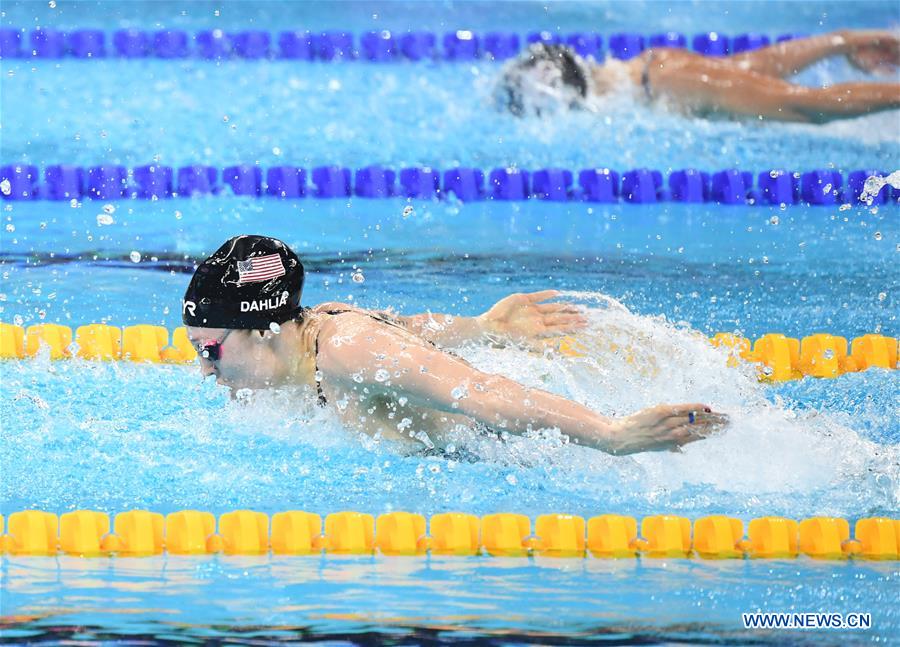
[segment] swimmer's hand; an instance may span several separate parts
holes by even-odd
[[[864,72],[882,74],[891,74],[900,63],[900,40],[894,33],[887,31],[866,30],[864,31],[846,31],[842,33],[848,44],[847,59],[851,65]]]
[[[713,412],[707,405],[696,403],[677,405],[659,405],[616,420],[611,421],[612,431],[608,453],[621,455],[649,451],[669,451],[680,452],[683,445],[700,440],[721,430],[728,425],[728,415]],[[694,413],[694,423],[690,422],[690,413]]]
[[[517,341],[528,341],[542,337],[574,333],[587,327],[587,321],[579,307],[570,303],[539,303],[548,299],[558,297],[561,293],[556,290],[544,290],[531,293],[518,293],[510,295],[500,300],[486,312],[477,318],[484,332],[511,338]]]

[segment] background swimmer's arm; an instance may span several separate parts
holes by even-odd
[[[834,119],[856,116],[893,108],[900,106],[900,84],[886,83],[843,83],[824,88],[815,88],[796,85],[777,78],[751,71],[743,70],[717,59],[697,56],[668,58],[651,67],[650,78],[654,92],[663,92],[689,107],[776,120],[822,123]]]
[[[557,428],[579,444],[614,454],[626,454],[644,451],[671,450],[700,439],[724,425],[728,419],[700,403],[671,406],[661,405],[614,420],[603,416],[578,403],[545,391],[526,387],[503,376],[481,372],[458,358],[427,346],[409,342],[402,334],[391,328],[374,325],[364,316],[347,314],[339,324],[333,319],[323,326],[321,334],[325,340],[344,332],[340,344],[326,342],[319,347],[319,368],[331,379],[354,391],[368,388],[368,393],[381,392],[396,398],[406,396],[411,404],[469,416],[489,426],[522,435],[531,428]],[[362,376],[362,382],[357,384],[351,376]]]
[[[830,33],[790,40],[760,49],[731,56],[727,59],[736,63],[743,69],[781,78],[795,74],[818,61],[832,56],[847,55],[851,63],[859,67],[876,69],[881,62],[890,63],[892,57],[896,63],[896,53],[898,45],[898,37],[889,31],[865,30],[841,30]]]
[[[519,341],[530,341],[538,338],[573,333],[585,327],[587,322],[578,307],[569,303],[540,303],[546,300],[560,296],[560,292],[555,290],[544,290],[536,292],[512,294],[499,301],[486,312],[476,317],[456,317],[449,315],[428,313],[399,318],[409,329],[425,339],[438,345],[450,347],[487,336],[496,342],[503,338]]]

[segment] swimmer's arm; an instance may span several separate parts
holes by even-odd
[[[780,79],[722,64],[721,60],[698,56],[668,61],[651,72],[650,79],[655,91],[666,94],[688,107],[773,120],[822,123],[835,119],[855,116],[900,107],[900,84],[884,83],[843,83],[824,88],[815,88],[796,85]]]
[[[763,48],[730,56],[728,60],[735,62],[742,68],[763,74],[782,78],[798,73],[818,61],[832,56],[853,54],[856,49],[867,47],[890,46],[896,47],[897,37],[893,32],[881,30],[838,30],[830,33],[795,39],[771,45]]]
[[[444,314],[427,313],[400,318],[409,330],[439,346],[453,346],[477,339],[485,338],[502,347],[504,340],[529,341],[539,338],[573,333],[585,327],[587,322],[576,305],[568,303],[540,303],[547,300],[558,297],[561,293],[555,290],[543,290],[530,293],[514,293],[500,300],[486,312],[476,317],[460,317]]]
[[[531,389],[505,377],[482,372],[451,355],[419,344],[411,344],[395,331],[372,326],[352,343],[331,344],[327,342],[319,346],[319,369],[351,390],[367,389],[407,397],[411,404],[466,415],[486,425],[520,435],[531,429],[556,428],[579,444],[613,454],[622,454],[672,448],[703,437],[698,432],[706,428],[704,419],[689,430],[684,429],[689,412],[704,412],[704,405],[698,404],[675,407],[655,407],[616,421],[601,415],[576,402],[539,389]],[[330,321],[321,331],[325,339],[336,332],[327,327],[336,325]],[[362,375],[364,382],[357,384],[346,378],[350,375]],[[379,371],[388,371],[388,380],[375,379]]]

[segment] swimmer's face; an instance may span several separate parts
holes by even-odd
[[[282,378],[280,366],[272,350],[268,337],[261,336],[259,332],[254,330],[238,330],[217,328],[187,327],[187,334],[194,348],[198,350],[198,357],[202,376],[215,375],[217,384],[229,387],[233,394],[237,389],[246,388],[256,389],[270,387],[280,382]],[[211,352],[203,353],[204,348]]]

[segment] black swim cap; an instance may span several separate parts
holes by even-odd
[[[529,112],[534,112],[540,115],[542,111],[538,106],[531,105],[532,100],[526,87],[526,79],[530,79],[536,84],[550,87],[558,83],[561,88],[568,88],[576,98],[583,99],[587,97],[589,70],[584,60],[568,46],[538,42],[533,43],[516,58],[506,65],[494,92],[496,102],[514,115],[521,116]],[[542,70],[542,66],[548,66],[556,71],[558,80],[542,77],[547,73]]]
[[[185,325],[198,327],[266,330],[272,322],[280,324],[294,317],[301,312],[300,302],[304,281],[304,269],[297,255],[281,241],[273,238],[253,235],[242,235],[230,239],[199,265],[192,278],[183,299],[182,316]]]

